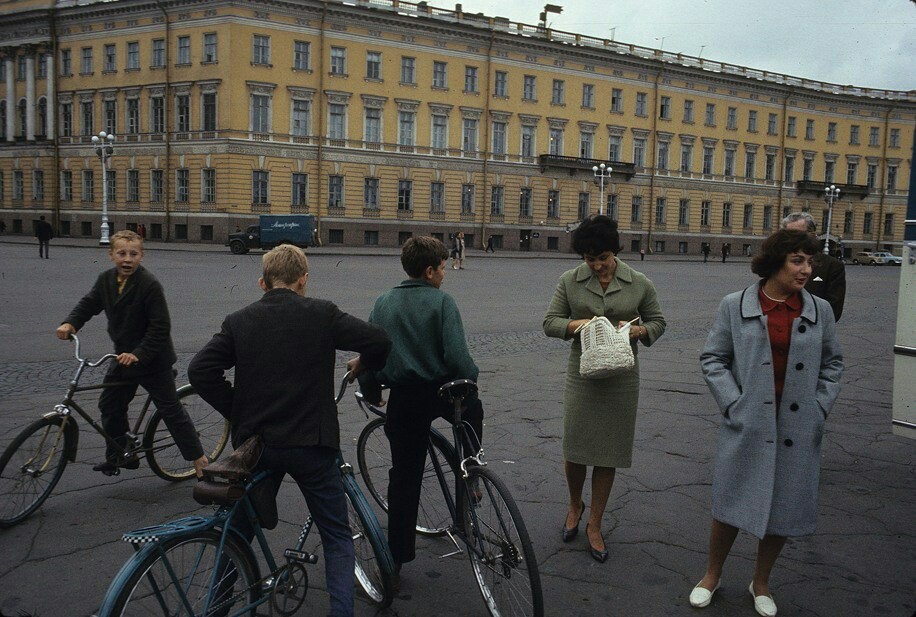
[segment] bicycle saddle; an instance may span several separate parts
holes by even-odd
[[[475,382],[469,379],[460,379],[446,383],[440,387],[438,393],[440,397],[445,398],[452,402],[463,400],[472,395],[477,393],[478,388]]]

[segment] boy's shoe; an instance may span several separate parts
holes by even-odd
[[[107,476],[115,476],[120,474],[120,468],[135,470],[139,468],[140,464],[139,458],[135,455],[130,456],[130,457],[122,459],[117,463],[110,461],[106,461],[102,463],[98,464],[93,467],[93,471],[98,471]]]

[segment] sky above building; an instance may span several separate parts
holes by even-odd
[[[881,89],[916,90],[916,2],[910,0],[618,0],[551,0],[552,4],[563,6],[562,14],[548,14],[548,25],[555,29],[628,43],[831,83]],[[462,0],[463,11],[509,18],[513,21],[536,25],[545,2],[541,0]],[[453,6],[440,0],[429,2],[433,6],[449,8]]]

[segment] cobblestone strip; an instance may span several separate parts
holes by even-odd
[[[21,363],[0,365],[0,397],[19,397],[32,394],[41,395],[60,393],[62,397],[77,365],[73,360],[62,361]],[[546,337],[541,330],[481,334],[468,336],[468,344],[472,357],[479,358],[498,356],[514,356],[532,353],[551,353],[567,349],[570,343]],[[706,336],[706,325],[696,324],[667,332],[662,340],[677,340]],[[89,384],[101,381],[105,371],[105,366],[94,369],[86,369],[80,383]],[[179,354],[177,366],[180,383],[185,379],[187,366],[194,354]]]

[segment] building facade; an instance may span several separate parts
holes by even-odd
[[[570,227],[599,209],[619,220],[626,250],[698,254],[703,243],[730,245],[733,253],[753,250],[788,211],[809,209],[825,231],[829,209],[823,189],[832,183],[841,189],[831,211],[830,235],[847,253],[868,248],[898,249],[902,241],[916,117],[916,93],[840,86],[486,17],[399,0],[316,1],[119,0],[104,2],[0,2],[0,217],[14,233],[30,233],[37,216],[49,215],[60,235],[99,236],[103,191],[115,230],[145,225],[148,239],[224,243],[228,233],[256,221],[258,214],[314,213],[324,244],[397,246],[412,235],[464,232],[470,246],[481,246],[490,235],[498,249],[568,251]],[[106,173],[90,139],[101,131],[117,136]],[[607,163],[607,179],[597,180],[592,167]]]

